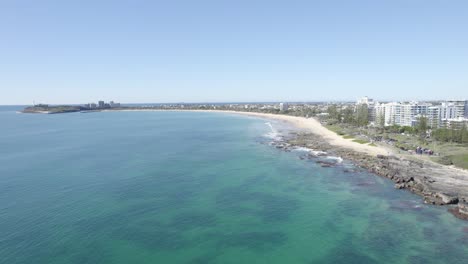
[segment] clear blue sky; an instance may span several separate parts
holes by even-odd
[[[352,100],[365,95],[381,100],[402,99],[457,99],[468,98],[468,0],[352,0],[296,1],[292,0],[176,1],[40,1],[2,0],[0,6],[0,104],[29,104],[33,101],[48,103],[83,103],[100,99],[127,102],[190,102]]]

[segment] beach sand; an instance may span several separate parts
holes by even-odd
[[[296,127],[308,132],[315,134],[321,137],[331,145],[348,149],[358,152],[368,154],[373,156],[382,155],[387,155],[392,154],[390,150],[380,146],[371,146],[367,144],[362,144],[355,142],[351,139],[346,139],[332,131],[323,126],[320,122],[313,118],[309,118],[281,115],[260,113],[242,112],[235,112],[233,113],[266,118],[285,121],[291,124]],[[232,113],[234,112],[226,111],[228,113]]]

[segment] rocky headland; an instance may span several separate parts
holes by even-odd
[[[412,159],[394,155],[372,155],[368,153],[359,152],[348,148],[340,147],[330,144],[319,135],[311,133],[295,133],[274,144],[278,147],[287,151],[293,148],[300,147],[316,150],[317,151],[308,154],[308,158],[316,158],[322,151],[330,155],[338,156],[344,159],[352,161],[357,166],[363,168],[374,174],[391,179],[395,184],[395,188],[400,189],[406,189],[423,197],[425,203],[437,205],[450,205],[449,212],[461,219],[468,220],[468,172],[458,169],[441,165],[428,161]],[[323,167],[339,166],[337,162],[315,159]]]

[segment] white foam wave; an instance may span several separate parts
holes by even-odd
[[[343,159],[341,157],[331,156],[327,156],[326,158],[328,159],[335,160],[339,163],[343,162]]]
[[[309,148],[303,147],[294,147],[293,151],[294,149],[294,151],[305,152],[312,152],[313,150]]]
[[[271,132],[265,134],[264,136],[268,138],[270,138],[274,140],[281,140],[282,138],[280,134],[276,131],[270,122],[266,122],[265,124],[270,127]]]
[[[265,124],[270,127],[270,128],[272,132],[276,132],[276,130],[275,130],[270,122],[266,122]]]
[[[316,156],[323,156],[327,154],[326,152],[321,151],[317,151],[309,148],[303,147],[296,147],[292,150],[302,152],[307,152],[312,154]]]

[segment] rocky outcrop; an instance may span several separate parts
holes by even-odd
[[[325,151],[332,155],[336,155],[351,161],[356,165],[367,170],[372,173],[391,179],[395,184],[395,188],[400,189],[407,189],[423,197],[425,203],[437,205],[459,205],[448,210],[460,219],[468,219],[468,172],[433,163],[428,161],[416,160],[400,157],[383,155],[371,156],[350,150],[329,145],[326,141],[315,135],[311,134],[298,134],[287,142],[294,146],[298,146]],[[320,164],[325,167],[334,165],[332,164]]]
[[[465,220],[468,220],[468,204],[463,202],[459,202],[457,207],[450,208],[448,211],[458,218]]]

